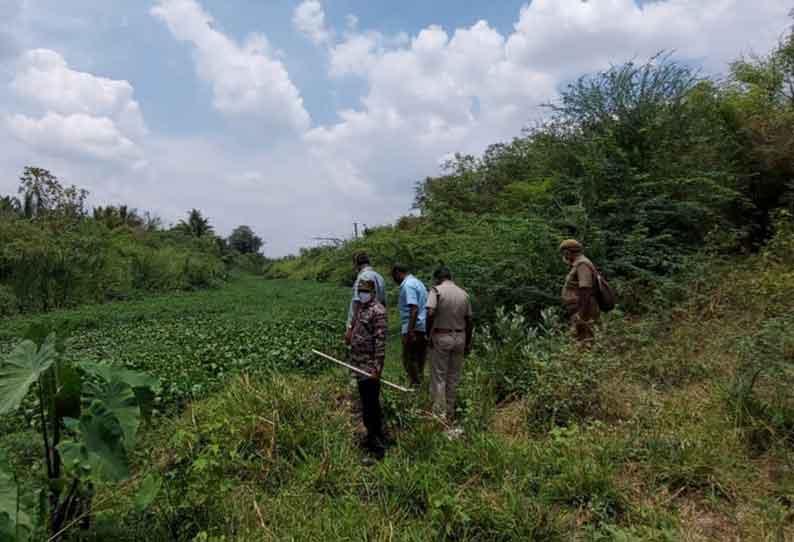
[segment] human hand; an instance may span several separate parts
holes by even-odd
[[[353,332],[352,328],[349,328],[346,333],[344,339],[345,344],[350,345],[352,341],[352,336]]]
[[[382,372],[382,368],[378,368],[373,371],[372,372],[370,378],[373,380],[379,380]]]

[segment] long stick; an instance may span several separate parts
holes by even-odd
[[[358,368],[348,364],[319,351],[312,349],[313,353],[337,364],[347,368],[357,373],[371,378],[372,375]],[[389,382],[384,379],[380,379],[382,383],[395,389],[405,392],[413,392],[414,390]]]

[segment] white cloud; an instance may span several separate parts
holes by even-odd
[[[158,0],[157,5],[151,9],[151,14],[165,22],[176,39],[191,42],[195,49],[194,57],[199,76],[212,85],[215,108],[226,115],[254,116],[268,124],[270,128],[286,127],[299,131],[305,130],[310,124],[310,118],[304,107],[301,95],[290,79],[287,70],[271,48],[265,36],[261,34],[252,34],[241,46],[215,28],[212,17],[194,0]]]
[[[330,66],[329,70],[332,77],[340,77],[348,75],[353,75],[364,77],[376,63],[378,51],[382,48],[382,36],[374,31],[363,34],[352,34],[342,42],[332,47],[330,51]]]
[[[787,0],[762,0],[751,3],[734,0],[662,0],[640,7],[632,0],[534,0],[522,8],[512,32],[503,35],[485,21],[449,32],[437,25],[426,26],[406,43],[388,43],[378,31],[348,31],[339,41],[328,46],[330,77],[354,76],[364,79],[369,87],[358,111],[340,111],[337,124],[315,127],[305,139],[317,152],[345,162],[352,179],[365,179],[379,191],[409,191],[409,182],[436,172],[438,158],[453,152],[480,152],[487,144],[516,137],[522,128],[544,115],[538,106],[555,98],[558,88],[568,79],[634,58],[645,59],[663,49],[675,50],[677,58],[699,62],[712,71],[725,69],[726,63],[748,48],[767,50],[787,24]]]
[[[533,66],[563,77],[570,77],[605,67],[610,63],[625,61],[635,56],[647,57],[663,50],[675,50],[679,55],[702,62],[709,70],[724,70],[726,61],[732,59],[742,50],[757,48],[765,50],[784,28],[791,5],[788,0],[702,0],[695,2],[684,0],[662,0],[639,6],[632,0],[536,0],[522,9],[514,33],[508,38],[507,49],[508,57],[516,63]]]
[[[138,167],[145,165],[139,147],[120,132],[116,125],[110,118],[92,116],[81,113],[66,115],[48,111],[42,118],[33,118],[19,114],[10,116],[7,120],[11,133],[25,143],[40,150],[59,155],[73,155],[80,158],[91,158],[107,161],[129,162]]]
[[[64,58],[55,51],[44,49],[34,49],[26,52],[22,57],[19,70],[11,83],[11,87],[18,95],[33,101],[51,111],[66,115],[75,113],[114,118],[118,121],[122,129],[134,136],[145,135],[147,131],[141,113],[139,104],[133,98],[133,87],[128,81],[110,79],[71,69]]]
[[[43,114],[39,117],[18,113],[5,118],[10,133],[29,146],[43,152],[125,163],[135,166],[145,164],[142,152],[134,140],[148,134],[138,103],[133,97],[133,88],[129,82],[110,79],[71,69],[60,53],[47,49],[36,49],[25,52],[19,60],[16,73],[9,88],[36,110]]]
[[[293,19],[293,23],[297,29],[308,37],[315,43],[319,45],[329,43],[334,34],[326,27],[325,18],[325,13],[321,2],[317,0],[305,0],[294,9]]]

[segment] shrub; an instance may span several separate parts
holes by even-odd
[[[11,288],[0,284],[0,318],[15,315],[18,311],[18,302]]]
[[[497,309],[495,323],[481,330],[480,345],[481,350],[478,354],[493,383],[497,399],[501,401],[518,396],[526,397],[528,422],[534,429],[544,429],[551,425],[565,425],[592,417],[599,413],[602,404],[601,389],[602,377],[606,369],[590,355],[576,351],[576,347],[564,333],[558,312],[549,308],[542,312],[540,321],[537,326],[528,326],[521,309],[518,307],[509,312],[503,308]]]
[[[791,396],[791,390],[794,383],[794,313],[783,317],[774,318],[766,321],[756,335],[743,339],[739,345],[740,361],[735,371],[726,395],[738,425],[746,430],[746,434],[752,443],[763,447],[776,437],[790,438],[794,427],[794,401]]]

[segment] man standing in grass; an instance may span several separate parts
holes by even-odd
[[[345,338],[346,344],[350,344],[353,329],[361,303],[359,296],[359,285],[361,281],[366,280],[374,282],[375,286],[375,296],[381,305],[386,306],[385,287],[385,282],[382,276],[373,269],[370,263],[370,258],[366,252],[360,252],[353,255],[353,260],[354,270],[356,277],[353,287],[353,293],[348,312],[347,327]]]
[[[371,464],[383,458],[385,452],[380,399],[380,376],[384,366],[387,334],[387,311],[377,298],[375,281],[361,280],[358,284],[359,308],[353,326],[351,336],[351,361],[353,365],[365,372],[370,376],[354,373],[357,382],[361,403],[363,421],[367,431],[365,447],[369,455],[363,459],[365,464]]]
[[[595,278],[595,268],[593,264],[583,253],[583,247],[577,240],[569,239],[561,242],[560,251],[564,262],[570,266],[570,270],[566,277],[562,293],[562,301],[570,317],[573,336],[586,347],[593,343],[594,336],[594,326],[600,314],[598,303],[594,294]]]
[[[455,413],[456,393],[465,357],[471,350],[473,329],[472,318],[472,309],[468,293],[453,282],[450,270],[443,266],[436,270],[433,277],[435,285],[431,290],[427,301],[428,325],[431,342],[431,382],[430,389],[434,412],[438,415],[445,416],[448,421],[452,421]],[[460,430],[451,428],[447,433],[452,437],[460,434]]]
[[[427,354],[426,325],[426,313],[427,291],[423,283],[411,274],[406,266],[397,263],[392,269],[392,278],[400,286],[399,303],[399,310],[401,321],[402,353],[403,364],[411,386],[415,388],[421,386]]]

